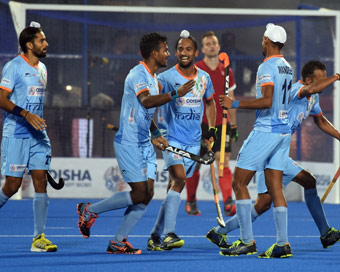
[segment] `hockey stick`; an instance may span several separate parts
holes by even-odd
[[[169,146],[165,148],[165,150],[181,156],[195,161],[199,163],[207,165],[207,164],[211,164],[214,162],[215,158],[215,156],[213,152],[211,151],[208,152],[202,156],[199,156],[195,154],[191,153],[176,147],[172,146],[169,145]],[[114,130],[112,131],[117,131],[120,129],[110,124],[107,124],[107,129]]]
[[[50,171],[46,171],[47,177],[47,179],[49,183],[54,189],[59,190],[63,188],[64,186],[64,179],[62,178],[59,179],[59,183],[56,182],[53,178],[49,172]]]
[[[228,112],[226,108],[223,108],[223,117],[222,122],[221,141],[220,154],[219,171],[219,177],[223,177],[224,171],[225,149],[225,143],[227,130],[227,126]],[[224,92],[226,96],[228,95],[229,91],[229,58],[227,54],[223,52],[222,51],[219,55],[219,60],[224,62],[225,73],[224,77],[225,81],[225,87]]]
[[[213,164],[210,164],[210,167],[212,182],[214,197],[214,199],[216,206],[218,217],[216,217],[218,223],[221,227],[225,227],[226,226],[224,221],[219,202],[218,192],[217,188],[215,172],[215,168]],[[211,146],[209,141],[205,139],[205,143],[207,147],[208,151],[211,151]]]
[[[325,203],[324,202],[332,188],[339,177],[340,175],[340,167],[339,167],[333,178],[330,183],[323,195],[321,201],[321,203]]]

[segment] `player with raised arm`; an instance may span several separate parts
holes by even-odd
[[[220,45],[217,36],[212,30],[204,34],[201,41],[202,45],[201,49],[205,57],[194,65],[207,72],[210,76],[216,93],[214,96],[215,103],[218,103],[218,95],[223,95],[225,91],[224,66],[219,60]],[[236,118],[236,109],[229,109],[228,112],[229,119],[227,123],[227,132],[225,144],[225,150],[223,176],[219,178],[219,186],[223,197],[224,209],[225,215],[230,216],[235,214],[236,210],[232,198],[232,172],[229,166],[229,161],[231,154],[231,143],[237,141],[238,137]],[[196,193],[200,176],[199,168],[201,164],[197,164],[196,168],[192,177],[187,179],[186,185],[187,193],[187,200],[185,208],[186,212],[191,215],[199,215],[200,213],[197,207],[196,200]],[[216,117],[217,139],[213,146],[212,150],[214,151],[217,165],[219,166],[220,160],[221,139],[223,110],[221,107],[216,107]],[[229,68],[229,96],[234,99],[234,91],[236,88],[233,72],[231,68]],[[209,132],[208,120],[204,114],[202,125],[202,133],[203,139]],[[201,154],[206,153],[206,147],[202,145]]]
[[[308,116],[312,116],[316,125],[324,132],[339,140],[340,140],[340,134],[332,124],[327,119],[323,114],[319,104],[319,97],[318,93],[328,86],[340,79],[340,75],[336,74],[326,78],[326,68],[324,64],[318,61],[310,61],[304,65],[301,73],[303,81],[299,81],[293,85],[290,94],[290,100],[288,114],[291,126],[291,130],[292,134],[299,128],[301,124]],[[304,193],[306,205],[314,220],[319,230],[321,242],[324,248],[330,247],[340,240],[340,231],[334,228],[329,226],[321,203],[317,193],[315,177],[289,157],[289,162],[283,173],[283,185],[287,186],[292,180],[304,187]],[[255,205],[253,205],[251,215],[252,221],[255,221],[257,217],[267,211],[271,207],[272,199],[265,185],[264,171],[256,172],[257,187],[258,195]],[[225,228],[218,226],[211,229],[206,236],[210,241],[222,248],[228,248],[229,246],[226,241],[226,234],[235,229],[239,228],[237,214],[225,222],[226,226]],[[265,258],[269,257],[276,252],[269,254],[262,255]]]
[[[35,192],[33,202],[34,226],[34,233],[31,251],[36,252],[50,252],[57,251],[57,246],[45,238],[45,232],[49,201],[47,193],[47,180],[46,171],[50,169],[51,151],[50,141],[46,132],[46,123],[43,117],[43,111],[47,81],[47,71],[45,65],[38,59],[46,57],[48,44],[44,33],[38,23],[33,22],[20,33],[19,40],[20,47],[23,53],[13,59],[4,66],[0,86],[0,107],[5,110],[3,131],[1,147],[1,173],[6,176],[5,184],[0,192],[0,207],[2,207],[20,188],[25,170],[28,169],[32,177]]]
[[[158,117],[158,124],[169,144],[195,154],[199,154],[201,137],[201,124],[204,108],[203,99],[206,99],[206,111],[209,124],[211,128],[210,133],[207,137],[210,141],[216,140],[215,130],[215,122],[216,106],[213,98],[214,92],[212,83],[208,74],[194,65],[194,61],[198,54],[198,45],[196,40],[186,31],[182,31],[180,38],[177,41],[175,47],[175,53],[178,63],[173,67],[158,76],[159,82],[161,86],[162,93],[169,94],[173,97],[173,101],[159,108]],[[169,172],[169,182],[167,190],[167,195],[161,206],[147,246],[148,250],[170,250],[174,248],[178,248],[184,246],[184,240],[178,237],[175,232],[176,219],[181,199],[180,194],[184,188],[187,177],[191,177],[195,168],[196,162],[174,154],[163,151],[163,156],[165,163],[165,167]],[[196,83],[192,91],[181,98],[176,95],[176,88],[193,79]],[[161,243],[161,236],[163,232],[165,236]]]
[[[79,217],[78,223],[79,229],[84,238],[90,238],[90,229],[99,214],[107,211],[126,208],[123,221],[115,235],[108,245],[106,252],[116,254],[141,254],[141,250],[135,248],[127,241],[127,237],[134,227],[142,217],[148,204],[153,196],[153,187],[156,176],[156,155],[150,140],[150,131],[154,138],[152,143],[162,150],[169,143],[164,139],[153,120],[156,107],[172,101],[173,97],[167,94],[159,94],[159,85],[155,73],[160,67],[166,67],[169,54],[166,37],[157,33],[151,33],[143,36],[140,41],[140,49],[143,59],[138,65],[131,69],[125,80],[120,119],[120,127],[114,139],[114,146],[118,162],[123,179],[131,187],[131,191],[115,193],[110,197],[96,203],[80,203],[76,206]],[[192,80],[177,89],[176,96],[181,97],[191,90],[195,82]]]
[[[243,144],[238,156],[234,174],[233,187],[236,197],[236,207],[240,228],[240,239],[234,242],[229,248],[222,250],[219,254],[227,256],[249,255],[257,253],[256,245],[253,235],[251,217],[252,204],[247,186],[256,172],[264,170],[268,191],[274,202],[274,219],[278,238],[273,246],[278,250],[280,257],[290,257],[292,254],[288,240],[287,204],[282,189],[282,174],[287,164],[291,137],[288,116],[288,99],[293,77],[293,69],[280,53],[286,41],[286,33],[283,27],[268,23],[262,41],[263,54],[266,58],[258,68],[256,88],[257,92],[256,99],[245,101],[234,101],[227,96],[220,96],[220,106],[229,108],[256,109],[256,118],[253,129]]]

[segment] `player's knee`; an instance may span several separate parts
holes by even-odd
[[[315,177],[311,174],[309,174],[304,181],[304,182],[303,186],[305,190],[309,189],[313,189],[316,188],[316,181]]]
[[[154,195],[154,190],[150,190],[146,196],[144,201],[143,204],[148,205],[152,199]]]
[[[237,181],[236,183],[234,179],[232,182],[232,187],[236,195],[237,193],[238,192],[239,192],[241,187],[239,183]]]

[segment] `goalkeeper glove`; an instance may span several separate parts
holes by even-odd
[[[231,138],[233,142],[236,142],[237,141],[239,136],[237,128],[235,127],[236,128],[231,128]]]
[[[213,127],[210,127],[207,134],[206,135],[206,139],[208,140],[212,137],[214,139],[214,143],[217,139],[217,128]]]

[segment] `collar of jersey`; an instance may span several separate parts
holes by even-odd
[[[280,58],[284,57],[282,56],[284,55],[273,55],[271,56],[266,58],[263,62],[265,62],[270,59],[275,57]]]
[[[145,68],[149,73],[153,78],[154,76],[149,69],[145,62],[141,61],[139,63],[145,67]]]
[[[187,79],[189,80],[193,79],[197,76],[198,68],[197,68],[195,64],[194,67],[196,71],[195,75],[192,77],[188,77],[184,75],[181,71],[178,66],[179,66],[177,63],[175,67],[176,69],[181,75],[182,76]]]
[[[30,65],[30,66],[35,68],[38,67],[38,63],[36,66],[34,66],[29,63],[29,60],[22,54],[20,54],[20,58],[21,57],[26,61],[28,65]]]

